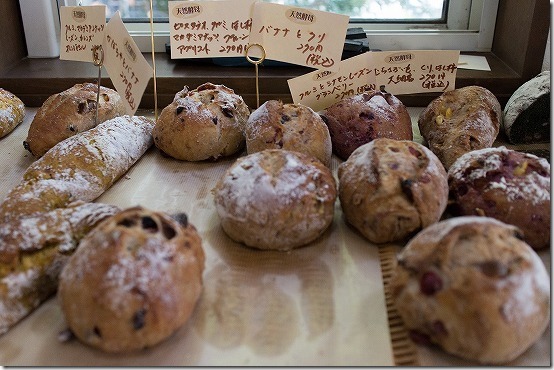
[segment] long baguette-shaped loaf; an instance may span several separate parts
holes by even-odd
[[[127,171],[146,151],[153,143],[151,132],[155,123],[147,118],[139,116],[120,116],[104,122],[90,130],[71,137],[57,144],[38,160],[29,166],[23,176],[23,181],[9,192],[5,200],[0,206],[0,221],[6,221],[38,214],[65,207],[75,201],[89,202],[97,198]]]
[[[77,202],[65,208],[61,208],[32,217],[16,219],[3,223],[0,229],[0,334],[4,333],[56,292],[59,274],[67,259],[77,247],[80,240],[102,220],[118,212],[119,208],[115,206],[97,203],[87,203]]]

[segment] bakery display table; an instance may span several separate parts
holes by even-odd
[[[334,221],[324,235],[309,245],[289,252],[261,251],[248,248],[229,239],[221,228],[213,201],[212,189],[219,178],[238,156],[234,156],[216,161],[184,162],[162,156],[153,146],[118,182],[95,201],[126,208],[139,205],[158,211],[170,213],[185,212],[201,236],[206,257],[203,292],[190,320],[169,338],[158,345],[136,353],[113,355],[88,347],[76,340],[61,342],[57,337],[66,327],[57,297],[51,298],[0,338],[0,364],[10,366],[164,366],[170,365],[197,366],[387,366],[391,365],[456,366],[470,366],[478,364],[449,355],[439,349],[417,346],[410,341],[387,296],[386,286],[395,262],[395,254],[403,245],[373,245],[345,223],[338,200],[335,205]],[[22,146],[37,108],[27,108],[26,120],[10,134],[0,141],[0,153],[3,159],[0,165],[0,201],[20,181],[23,173],[34,159]],[[538,342],[510,365],[551,366],[550,326]],[[416,120],[420,108],[410,108],[416,141],[420,141]],[[550,250],[539,253],[550,273]],[[331,168],[335,176],[340,160],[334,155]],[[151,110],[137,113],[152,117]]]

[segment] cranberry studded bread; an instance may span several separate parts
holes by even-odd
[[[376,90],[372,90],[342,100],[325,109],[321,114],[330,131],[333,151],[339,158],[346,160],[356,148],[377,138],[386,138],[400,140],[413,140],[411,119],[407,110],[403,103],[392,94]]]
[[[29,166],[23,176],[22,182],[11,190],[4,201],[0,205],[0,221],[4,221],[62,208],[75,201],[89,202],[97,198],[127,171],[146,151],[152,144],[151,132],[155,122],[147,118],[138,116],[120,116],[107,121],[92,129],[71,137],[57,144],[42,157]]]
[[[233,155],[243,148],[245,143],[243,131],[250,112],[248,107],[240,96],[235,94],[233,90],[223,85],[217,85],[210,83],[206,83],[191,91],[186,87],[176,95],[173,102],[163,109],[156,123],[153,134],[156,147],[166,154],[176,159],[188,161],[199,161]]]
[[[98,122],[95,122],[98,85],[90,83],[84,83],[75,85],[67,90],[49,97],[39,109],[32,121],[24,144],[25,148],[38,158],[45,154],[53,146],[67,138],[90,129],[102,122],[125,114],[124,102],[116,91],[105,87],[100,87],[100,94],[98,106]]]
[[[130,352],[153,346],[167,338],[187,321],[191,315],[202,290],[202,275],[204,268],[204,254],[200,238],[194,226],[181,214],[180,223],[163,213],[136,207],[122,211],[105,220],[83,239],[77,251],[72,255],[60,274],[58,296],[65,319],[70,329],[80,341],[107,352]]]
[[[65,208],[61,208],[31,217],[12,220],[2,223],[0,230],[0,334],[4,333],[26,316],[56,292],[59,273],[69,257],[73,252],[84,235],[105,218],[114,214],[119,210],[115,206],[93,203],[80,204],[76,203]]]
[[[531,247],[523,241],[517,228],[488,217],[465,216],[445,220],[430,226],[422,231],[408,243],[398,256],[398,264],[393,273],[389,287],[395,305],[412,339],[418,343],[425,344],[435,343],[449,353],[484,364],[504,364],[518,357],[540,338],[550,321],[550,278],[541,259]]]
[[[457,158],[470,151],[484,148],[491,147],[498,134],[502,118],[502,111],[499,103],[495,96],[488,90],[479,86],[469,86],[445,92],[432,101],[421,113],[418,120],[419,131],[430,149],[434,152],[444,165],[447,170]]]
[[[219,180],[213,191],[216,208],[223,230],[233,240],[254,248],[269,250],[288,250],[309,244],[323,234],[333,221],[336,192],[335,180],[330,170],[314,157],[302,153],[280,149],[267,149],[238,159],[234,163]]]
[[[446,208],[448,199],[447,174],[437,157],[428,149],[422,145],[411,141],[403,141],[381,138],[358,147],[338,169],[340,203],[346,220],[372,243],[383,243],[403,240],[423,228],[438,221]]]
[[[550,226],[551,222],[550,201],[550,165],[547,160],[533,155],[501,147],[477,150],[466,154],[459,158],[449,169],[449,187],[453,213],[459,215],[471,215],[488,216],[516,226],[523,231],[524,240],[535,249],[547,248],[550,244]]]
[[[14,130],[18,125],[22,123],[25,116],[25,107],[22,101],[16,96],[7,90],[0,88],[0,138],[4,137]]]
[[[245,130],[247,153],[252,154],[267,149],[281,149],[298,151],[315,157],[328,167],[331,165],[332,147],[331,139],[328,128],[322,118],[309,107],[299,104],[288,104],[275,100],[268,100],[256,110],[252,112],[247,122]]]
[[[529,143],[550,142],[550,113],[551,109],[550,78],[550,71],[544,71],[521,86],[515,91],[506,104],[503,114],[503,129],[511,143]]]

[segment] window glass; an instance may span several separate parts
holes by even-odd
[[[366,22],[387,20],[416,22],[427,21],[445,21],[447,0],[336,0],[332,1],[326,0],[263,0],[270,2],[320,10],[349,15],[352,19]],[[123,19],[129,21],[142,21],[150,16],[150,0],[82,0],[81,5],[105,4],[107,6],[108,18],[114,13],[119,10]],[[154,17],[161,21],[168,17],[168,0],[153,0]]]

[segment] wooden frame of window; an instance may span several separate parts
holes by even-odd
[[[486,56],[492,71],[458,70],[456,86],[480,85],[492,91],[503,105],[521,84],[540,73],[544,56],[550,24],[550,5],[548,0],[500,0],[492,50],[486,53],[471,53]],[[27,106],[39,106],[51,95],[67,89],[77,83],[96,80],[98,70],[90,63],[66,61],[56,59],[34,59],[26,58],[25,40],[17,0],[0,1],[0,21],[3,31],[0,35],[0,41],[3,51],[0,55],[0,86],[19,96]],[[225,67],[198,60],[171,60],[166,53],[156,53],[156,64],[158,103],[160,110],[172,101],[174,95],[186,85],[192,88],[206,82],[222,84],[232,88],[243,97],[250,108],[256,107],[254,72],[253,66],[237,67]],[[298,66],[282,67],[260,66],[260,101],[279,99],[285,102],[292,101],[286,80],[313,71],[308,68]],[[427,93],[398,96],[407,106],[426,106],[438,93]],[[139,107],[154,108],[153,83],[151,79]],[[114,87],[104,70],[102,84],[109,87]],[[146,55],[147,61],[151,55]]]

